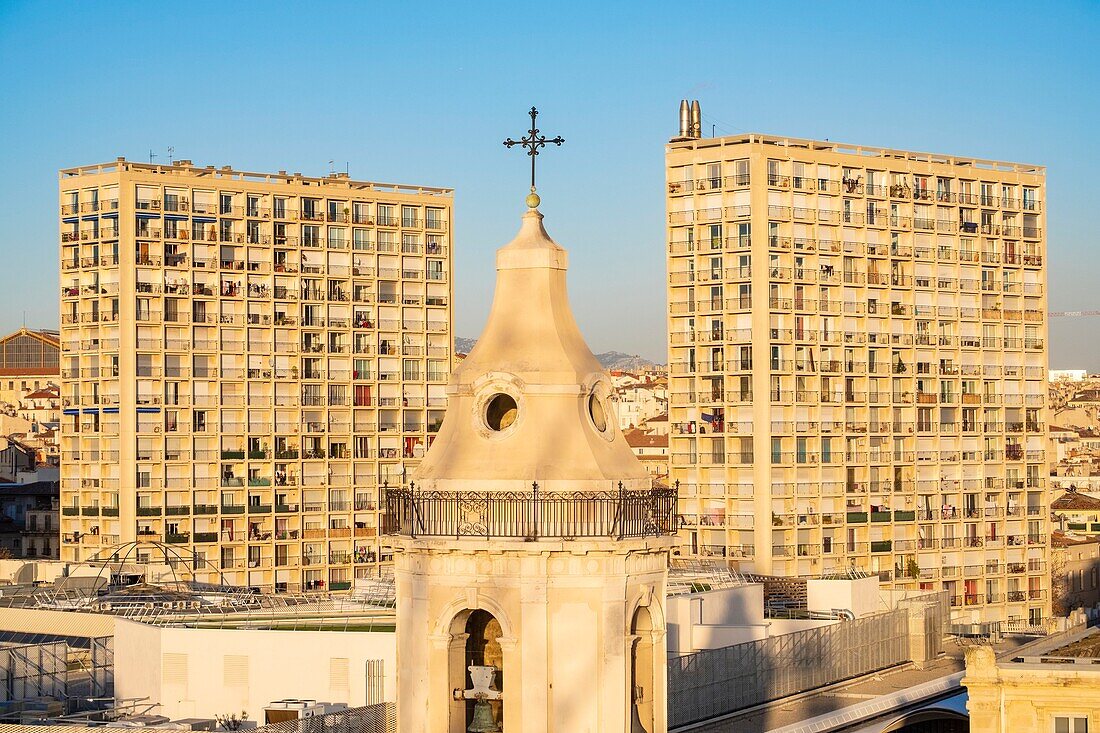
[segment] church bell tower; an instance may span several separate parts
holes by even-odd
[[[668,555],[675,531],[675,490],[656,487],[623,439],[610,409],[611,380],[585,343],[571,313],[566,290],[567,253],[546,234],[533,185],[518,236],[498,251],[496,289],[488,322],[474,349],[450,378],[445,422],[409,485],[386,491],[387,530],[395,549],[397,606],[398,726],[402,733],[461,733],[469,731],[516,733],[664,733],[666,729],[666,651],[664,610]],[[532,109],[531,139],[521,143],[536,153],[539,139]]]

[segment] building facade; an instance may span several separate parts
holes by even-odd
[[[148,540],[178,544],[201,572],[234,583],[289,590],[339,590],[375,570],[387,551],[378,544],[380,487],[399,483],[422,455],[442,419],[451,355],[451,190],[354,181],[341,173],[315,179],[298,174],[258,174],[179,162],[166,166],[119,161],[60,172],[62,435],[62,560],[82,559],[121,542]]]
[[[875,572],[889,585],[949,591],[955,614],[976,620],[1041,617],[1050,613],[1045,407],[1047,356],[1045,237],[1045,173],[1042,167],[751,134],[704,140],[689,131],[666,146],[671,455],[671,480],[680,486],[684,552],[732,557],[742,569],[777,575],[814,575],[854,568]]]
[[[59,379],[59,335],[54,331],[28,329],[24,328],[0,338],[0,406],[18,407],[27,395],[57,384]]]
[[[966,674],[961,681],[966,688],[970,730],[974,733],[998,733],[1002,731],[1025,733],[1090,733],[1100,725],[1100,637],[1086,629],[1066,632],[1029,646],[1024,654],[998,659],[992,647],[983,645],[967,648],[965,655]]]

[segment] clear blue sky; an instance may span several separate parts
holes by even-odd
[[[0,331],[27,324],[57,327],[56,169],[124,156],[145,161],[151,148],[165,161],[168,146],[196,163],[325,175],[332,160],[358,178],[456,187],[456,334],[478,336],[491,299],[493,251],[515,234],[526,191],[527,160],[500,141],[526,132],[528,107],[538,105],[542,130],[568,140],[540,159],[543,208],[551,234],[571,251],[570,285],[574,309],[594,351],[617,349],[664,361],[663,145],[675,131],[680,98],[701,99],[705,133],[766,132],[1048,165],[1050,301],[1055,310],[1100,309],[1100,238],[1097,233],[1100,162],[1100,2],[644,3],[262,3],[0,2],[0,320]],[[1052,366],[1100,368],[1099,317],[1054,322]]]

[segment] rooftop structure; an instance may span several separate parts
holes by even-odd
[[[980,646],[968,650],[966,656],[966,675],[962,681],[969,693],[970,730],[975,733],[991,733],[1008,730],[1033,731],[1053,731],[1057,733],[1086,733],[1100,723],[1100,633],[1096,629],[1080,628],[1051,638],[999,660],[990,647]]]

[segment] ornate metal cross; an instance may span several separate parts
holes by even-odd
[[[535,157],[539,154],[538,149],[552,143],[560,147],[566,141],[560,135],[550,140],[541,134],[536,125],[537,109],[533,106],[529,112],[531,119],[531,127],[526,136],[517,141],[509,138],[502,143],[509,149],[516,145],[526,148],[531,159],[531,191],[535,191]]]

